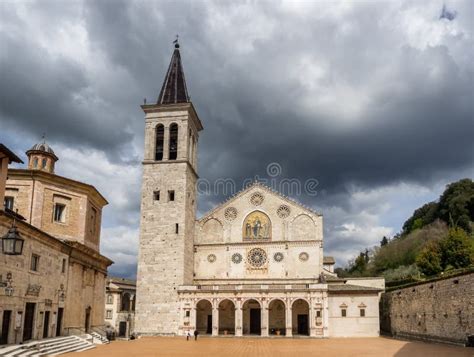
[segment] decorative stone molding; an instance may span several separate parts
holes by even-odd
[[[309,258],[309,254],[307,252],[303,252],[299,254],[299,260],[304,262],[308,261]]]
[[[208,262],[213,263],[215,262],[217,258],[215,254],[209,254],[207,257]]]
[[[283,219],[288,218],[291,212],[291,211],[290,207],[286,205],[282,205],[277,209],[277,213],[278,217],[282,218]]]
[[[227,221],[233,221],[237,216],[238,212],[236,208],[234,207],[227,207],[224,212],[224,216]]]
[[[284,257],[283,253],[279,252],[278,252],[276,253],[275,253],[273,257],[275,262],[281,262],[284,258]]]
[[[241,263],[242,259],[243,259],[241,254],[239,253],[234,253],[231,258],[233,263],[237,264]]]
[[[262,204],[264,200],[264,195],[260,192],[254,192],[250,197],[250,203],[254,205],[254,206],[258,206]]]
[[[41,285],[33,284],[29,284],[27,288],[26,295],[29,296],[39,296],[40,291],[41,289]]]

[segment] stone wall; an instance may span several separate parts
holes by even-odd
[[[381,332],[395,337],[421,339],[462,344],[467,343],[467,336],[474,335],[474,270],[457,275],[417,284],[387,292],[382,295],[381,306]]]

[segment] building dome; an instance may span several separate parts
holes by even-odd
[[[54,165],[58,158],[51,147],[47,144],[44,137],[42,141],[32,146],[26,153],[29,159],[28,169],[45,171],[50,173],[54,173]]]
[[[39,151],[50,154],[56,156],[52,148],[44,141],[41,142],[36,144],[31,147],[31,149],[27,151],[29,152],[32,151]]]

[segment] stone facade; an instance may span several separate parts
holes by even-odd
[[[106,328],[110,329],[115,335],[116,337],[123,338],[129,338],[134,332],[135,308],[136,286],[136,281],[122,278],[111,277],[107,279],[105,305],[105,320]]]
[[[0,258],[0,292],[1,344],[20,343],[27,340],[74,334],[82,334],[89,331],[103,332],[104,324],[104,301],[105,281],[108,267],[113,262],[99,254],[100,230],[100,217],[102,208],[107,202],[92,186],[55,175],[52,171],[53,166],[46,164],[43,170],[36,168],[29,170],[16,169],[8,171],[8,181],[2,183],[9,202],[17,213],[2,206],[0,210],[0,237],[4,236],[14,224],[24,241],[22,254],[18,255],[2,254]],[[55,220],[55,214],[61,218],[54,208],[55,203],[61,204],[64,208],[62,220]],[[44,156],[57,158],[49,147]],[[30,151],[30,159],[34,159],[38,153],[38,149],[33,156]],[[91,215],[93,207],[95,211],[95,216]]]
[[[323,256],[323,219],[322,215],[258,183],[254,183],[200,219],[196,219],[196,190],[197,170],[196,161],[198,133],[203,127],[187,95],[179,52],[177,45],[157,104],[141,106],[145,113],[145,140],[142,183],[140,237],[137,281],[136,332],[141,335],[187,334],[197,330],[204,334],[263,335],[308,335],[314,337],[345,336],[378,336],[378,305],[380,293],[384,288],[384,279],[350,281],[338,278],[333,270],[334,259]],[[337,316],[344,305],[345,316]]]
[[[383,294],[381,302],[381,331],[395,337],[420,339],[461,344],[466,344],[468,336],[474,336],[474,271],[462,273],[462,274],[411,285],[407,287],[392,290]]]
[[[86,184],[50,173],[38,170],[10,169],[8,173],[8,178],[6,185],[5,196],[13,198],[14,205],[13,209],[23,216],[27,222],[44,231],[58,238],[77,241],[99,252],[100,240],[101,212],[107,202],[94,187]],[[54,213],[56,205],[65,206],[62,220],[55,220]]]

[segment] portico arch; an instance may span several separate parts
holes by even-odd
[[[298,299],[293,302],[292,307],[292,331],[293,335],[309,335],[309,325],[310,321],[309,316],[309,305],[307,301],[303,299]]]
[[[285,335],[286,329],[286,311],[285,304],[282,300],[278,299],[273,299],[275,300],[270,301],[268,309],[269,311],[268,317],[269,321],[268,325],[269,329],[269,335]]]
[[[199,301],[196,305],[196,330],[198,330],[200,334],[212,334],[212,305],[210,301],[204,299]]]
[[[254,334],[255,335],[261,335],[261,304],[257,300],[253,299],[248,299],[250,300],[245,301],[243,305],[242,311],[243,317],[243,334],[246,335]]]
[[[219,321],[218,323],[219,329],[218,328],[219,334],[227,335],[225,334],[235,334],[235,306],[233,302],[228,299],[224,299],[226,300],[221,301],[218,308],[219,312]]]

